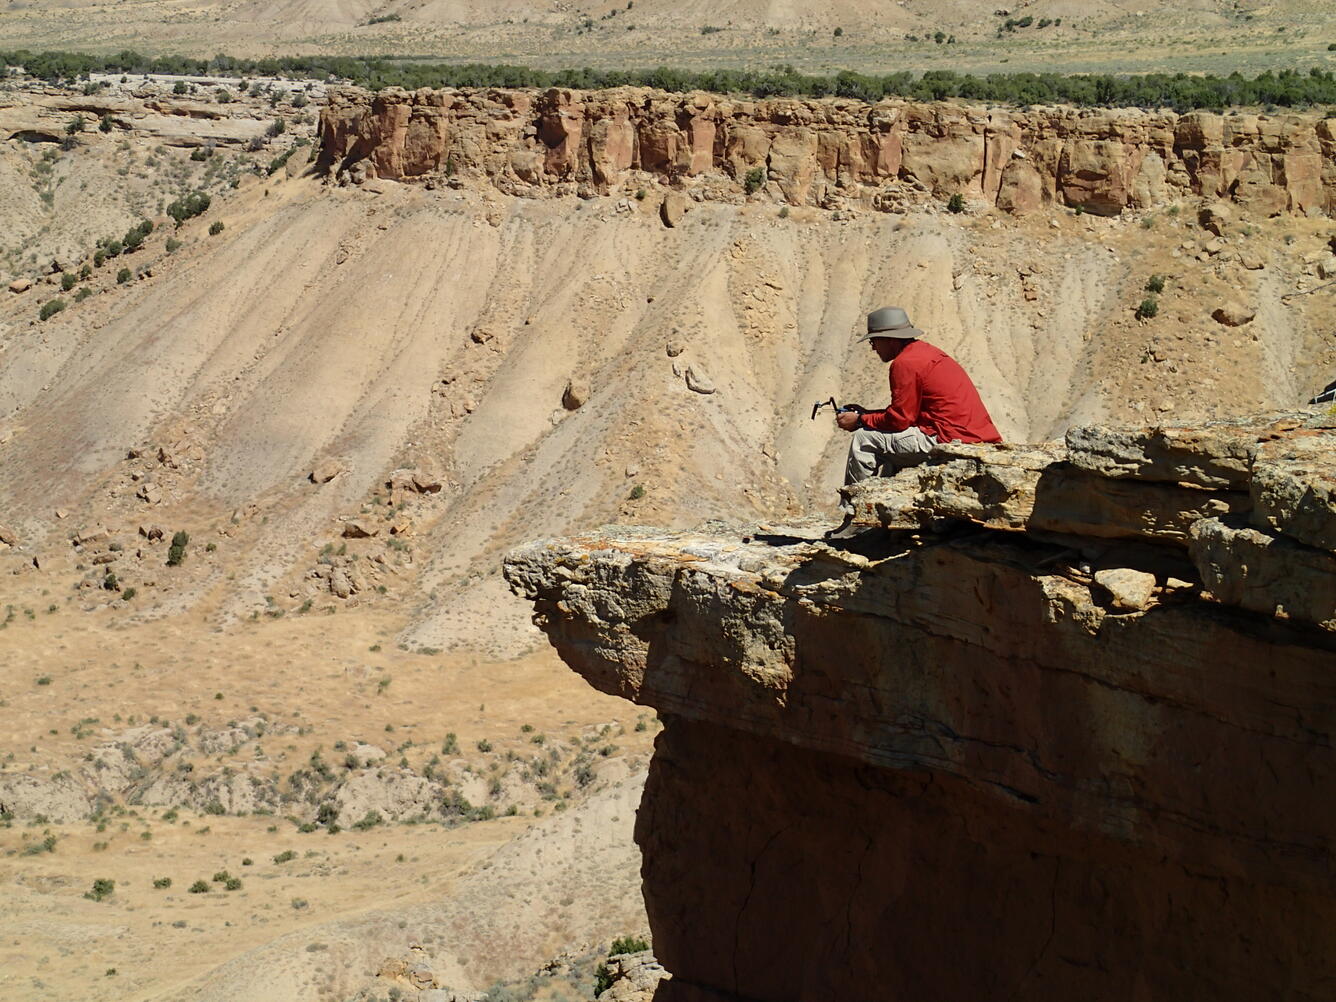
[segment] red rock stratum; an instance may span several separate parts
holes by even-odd
[[[391,88],[374,94],[356,89],[334,90],[321,117],[322,163],[351,177],[409,178],[460,172],[484,175],[509,194],[606,192],[643,174],[689,187],[706,199],[735,200],[760,185],[768,197],[796,205],[840,206],[845,198],[892,211],[909,201],[960,195],[1017,213],[1032,212],[1051,202],[1102,215],[1155,206],[1190,194],[1231,199],[1262,215],[1321,215],[1336,208],[1336,120],[1313,114],[1220,114],[1038,108],[1022,111],[886,100],[872,105],[850,100],[734,99],[703,93],[680,95],[638,88],[598,91],[404,90]]]

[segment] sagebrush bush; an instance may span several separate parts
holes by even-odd
[[[180,530],[174,534],[169,547],[167,566],[178,566],[184,561],[189,540],[188,532]]]

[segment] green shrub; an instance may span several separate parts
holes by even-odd
[[[40,320],[44,321],[65,309],[67,305],[64,299],[57,297],[46,302],[39,310],[39,316]]]
[[[761,166],[757,166],[748,171],[744,178],[743,186],[746,194],[751,195],[760,190],[767,182],[767,172],[765,167]]]
[[[224,223],[220,220],[215,220],[210,226],[208,231],[210,236],[215,236],[224,231]]]
[[[188,89],[185,81],[176,81],[173,87],[173,94],[180,96],[186,94]]]
[[[638,500],[644,497],[646,493],[644,486],[640,484],[635,484],[628,494],[628,500]]]
[[[166,242],[165,247],[167,253],[173,253],[182,246],[182,241],[174,237],[169,237]]]
[[[121,598],[125,601],[130,601],[136,596],[137,592],[134,587],[128,587],[121,594]]]
[[[49,834],[40,841],[27,846],[22,851],[21,855],[26,856],[31,856],[53,852],[58,840],[55,835]]]
[[[77,278],[75,274],[71,272],[66,272],[62,274],[61,285],[62,291],[68,292],[77,284]]]
[[[276,864],[282,864],[296,858],[296,852],[291,850],[287,850],[274,856],[272,861]]]
[[[224,889],[227,891],[233,891],[241,889],[243,885],[241,879],[236,877],[227,877],[229,878],[224,883]]]
[[[481,738],[476,744],[478,751],[481,752],[486,753],[491,751],[493,747],[490,741]]]
[[[172,885],[172,878],[169,877],[153,878],[153,887],[156,889],[169,889]]]
[[[130,268],[126,267],[122,267],[117,273],[116,280],[118,284],[124,284],[130,281],[132,277],[132,272]]]
[[[101,267],[106,259],[106,253],[103,248],[99,248],[94,255],[93,261],[94,267]]]
[[[84,897],[88,899],[100,902],[111,896],[114,892],[115,884],[114,880],[104,878],[94,879],[90,891],[85,893]]]
[[[188,888],[188,892],[194,894],[208,893],[211,889],[209,883],[201,879],[196,881]]]
[[[1137,319],[1147,319],[1155,317],[1158,313],[1158,302],[1154,296],[1147,296],[1138,306],[1136,312]]]
[[[1146,291],[1156,294],[1162,293],[1165,286],[1165,277],[1158,274],[1154,274],[1148,280],[1145,287]]]
[[[964,211],[965,207],[963,196],[959,192],[950,196],[947,204],[947,208],[951,213],[958,214]]]
[[[181,530],[174,533],[169,549],[167,561],[167,566],[178,566],[184,561],[189,540],[187,531]]]
[[[167,208],[167,213],[176,223],[178,227],[186,221],[207,211],[211,203],[211,198],[207,193],[200,191],[194,191],[170,203]]]
[[[354,823],[351,827],[355,829],[364,831],[377,826],[383,823],[383,818],[376,810],[370,810],[364,815],[362,819]]]
[[[89,287],[85,286],[76,293],[74,297],[74,302],[80,302],[92,295],[92,291]]]
[[[649,949],[649,943],[642,938],[634,936],[625,936],[614,940],[609,949],[609,956],[641,952]]]

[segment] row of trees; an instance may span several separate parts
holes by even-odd
[[[375,90],[389,86],[479,88],[487,87],[596,89],[629,85],[654,87],[676,93],[699,90],[757,96],[844,97],[871,102],[891,97],[925,100],[955,98],[1009,105],[1066,104],[1084,107],[1172,108],[1178,111],[1253,106],[1300,108],[1336,105],[1336,76],[1325,70],[1265,72],[1255,77],[1175,74],[1151,74],[1136,76],[1012,73],[975,76],[948,71],[867,75],[845,71],[833,76],[806,75],[787,65],[763,71],[723,70],[696,72],[661,67],[649,70],[540,70],[517,66],[476,64],[458,65],[374,57],[288,57],[247,61],[223,55],[201,60],[180,56],[147,57],[129,50],[113,55],[22,51],[0,52],[0,61],[47,80],[69,82],[93,72],[201,75],[257,75],[346,80]]]

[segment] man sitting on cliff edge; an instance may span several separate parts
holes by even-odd
[[[920,339],[923,332],[912,326],[905,309],[886,306],[867,315],[867,334],[858,340],[869,342],[881,361],[889,364],[891,403],[883,410],[866,410],[859,407],[836,414],[837,426],[852,434],[846,468],[845,485],[854,484],[876,475],[885,467],[899,468],[920,463],[939,442],[997,442],[1002,441],[975,386],[960,364],[940,349]],[[847,512],[843,525],[827,535],[838,539],[851,534],[852,512]]]

